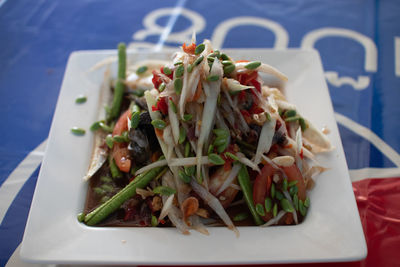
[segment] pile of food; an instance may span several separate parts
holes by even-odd
[[[274,76],[284,84],[287,80],[286,76],[274,68],[258,61],[237,60],[213,48],[208,39],[198,45],[194,39],[190,45],[183,44],[180,51],[175,54],[171,62],[157,61],[147,61],[127,66],[125,44],[120,44],[118,48],[118,78],[111,83],[109,72],[106,72],[106,85],[103,89],[102,98],[104,102],[112,99],[99,120],[90,127],[94,132],[94,148],[91,165],[85,179],[90,179],[84,212],[77,217],[87,225],[118,226],[150,226],[157,227],[174,226],[185,235],[192,229],[208,235],[207,226],[225,225],[237,233],[235,225],[259,225],[263,226],[297,224],[303,221],[311,204],[306,192],[313,187],[313,177],[324,170],[314,158],[316,153],[330,150],[331,146],[326,137],[301,115],[294,105],[286,101],[284,96],[278,88],[270,88],[263,80],[263,74]]]

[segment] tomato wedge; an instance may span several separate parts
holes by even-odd
[[[283,166],[281,167],[282,169],[285,173],[288,178],[289,183],[290,182],[294,181],[298,181],[296,185],[297,185],[298,189],[298,198],[303,201],[306,199],[306,189],[305,185],[304,180],[300,171],[296,165],[297,164],[293,164],[293,165],[285,167]]]
[[[115,142],[112,150],[112,154],[116,164],[121,171],[124,172],[129,172],[131,167],[131,161],[129,157],[128,144],[126,143],[119,143]],[[123,132],[128,130],[128,119],[131,115],[131,111],[129,109],[123,113],[118,120],[113,130],[112,136],[118,135],[122,135]]]
[[[269,196],[272,181],[272,177],[276,170],[270,165],[271,164],[266,163],[256,178],[253,187],[253,200],[255,205],[260,204],[264,207],[266,197]],[[266,215],[261,217],[264,221],[269,221],[272,217],[272,212],[266,212]]]

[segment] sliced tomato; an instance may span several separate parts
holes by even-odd
[[[265,166],[261,169],[261,173],[259,173],[255,180],[253,187],[253,200],[255,205],[260,204],[264,207],[265,203],[265,199],[270,195],[270,190],[272,181],[272,177],[275,172],[275,169],[268,163],[264,165]],[[267,212],[265,216],[261,216],[264,221],[268,221],[272,218],[272,214],[271,212]]]
[[[112,150],[112,154],[114,158],[115,162],[119,169],[123,172],[129,172],[131,167],[131,161],[129,157],[128,144],[129,143],[117,143],[115,142]],[[131,115],[131,111],[129,109],[123,113],[118,120],[113,130],[112,136],[118,135],[122,135],[123,132],[128,130],[128,119]]]
[[[302,175],[296,164],[293,164],[293,165],[286,167],[281,167],[285,173],[288,178],[289,183],[290,182],[294,181],[298,181],[296,185],[297,185],[298,189],[298,198],[303,201],[306,199],[306,190],[304,180]]]

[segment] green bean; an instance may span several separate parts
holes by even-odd
[[[108,216],[115,211],[126,201],[135,195],[137,188],[144,188],[148,184],[154,179],[156,179],[166,171],[166,167],[158,167],[150,170],[137,176],[134,181],[128,184],[127,186],[117,193],[107,201],[85,216],[85,223],[90,226],[96,225],[103,220]]]
[[[253,200],[253,194],[251,185],[248,172],[247,173],[247,168],[242,163],[242,166],[239,172],[238,176],[238,180],[240,185],[247,204],[251,213],[256,224],[257,225],[261,225],[263,222],[261,218],[258,214],[255,207]]]
[[[114,96],[109,116],[109,120],[111,120],[115,118],[119,115],[124,91],[124,86],[123,82],[126,78],[126,46],[123,42],[118,45],[118,77],[115,88],[114,92]]]
[[[256,208],[256,212],[261,216],[265,216],[265,211],[263,205],[259,203],[257,203],[255,207]]]

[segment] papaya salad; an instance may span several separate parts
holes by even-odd
[[[78,216],[79,220],[89,226],[140,226],[161,227],[174,226],[184,234],[189,234],[192,229],[208,235],[207,226],[225,225],[238,235],[237,225],[250,225],[263,226],[300,224],[305,218],[311,202],[306,192],[314,186],[313,177],[326,170],[315,160],[315,154],[333,149],[330,142],[312,123],[302,116],[295,106],[287,101],[280,88],[273,88],[264,77],[270,76],[284,84],[288,78],[275,68],[259,61],[238,60],[212,47],[210,41],[206,40],[198,45],[193,37],[191,44],[183,44],[170,61],[149,60],[127,65],[126,47],[123,43],[118,46],[118,77],[111,82],[110,71],[106,71],[101,100],[107,105],[91,128],[94,133],[94,149],[88,172],[84,177],[89,183],[84,211]]]

